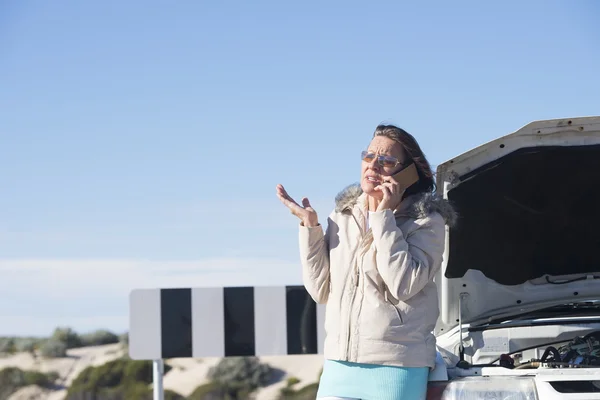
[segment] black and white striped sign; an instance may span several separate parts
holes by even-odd
[[[130,297],[129,356],[137,360],[152,360],[173,358],[282,355],[301,354],[323,354],[325,305],[315,303],[302,285],[252,287],[188,288],[162,289],[138,289],[131,292]]]

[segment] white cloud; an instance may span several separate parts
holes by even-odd
[[[122,323],[128,314],[128,296],[131,290],[145,288],[175,288],[227,286],[275,286],[301,283],[300,263],[267,258],[215,258],[189,261],[168,260],[164,261],[128,259],[0,259],[0,290],[3,300],[0,304],[0,335],[13,334],[48,334],[56,325],[67,325],[79,330],[88,330],[93,325],[97,328],[122,329]],[[99,326],[100,321],[111,326]]]

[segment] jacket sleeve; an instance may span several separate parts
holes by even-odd
[[[406,237],[397,225],[392,210],[384,210],[370,213],[370,220],[376,252],[376,262],[378,271],[390,292],[396,299],[403,301],[407,300],[423,289],[427,283],[431,281],[441,265],[445,242],[445,221],[439,213],[435,213],[425,218],[416,221],[420,226]]]
[[[313,227],[307,227],[301,224],[299,229],[299,243],[302,268],[303,284],[315,302],[323,304],[327,302],[330,288],[329,265],[329,246],[328,242],[331,223],[331,218],[329,218],[327,231],[324,233],[321,225]]]

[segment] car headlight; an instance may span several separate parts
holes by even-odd
[[[534,380],[530,378],[512,377],[470,377],[468,378],[462,378],[448,382],[444,388],[439,387],[437,391],[442,393],[440,395],[427,397],[428,399],[451,400],[475,400],[479,399],[494,400],[538,400],[538,398]]]

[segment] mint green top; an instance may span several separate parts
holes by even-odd
[[[429,367],[414,368],[354,363],[341,361],[325,360],[323,371],[319,385],[317,399],[329,396],[342,397],[365,400],[425,400],[429,373]]]

